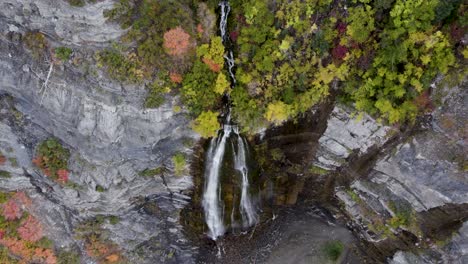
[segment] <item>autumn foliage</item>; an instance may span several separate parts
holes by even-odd
[[[68,182],[69,174],[69,172],[67,170],[63,169],[59,169],[57,172],[58,177],[57,181],[61,183],[65,183]]]
[[[12,199],[11,199],[3,205],[3,215],[5,218],[5,219],[10,221],[13,220],[21,218],[22,212],[20,208],[16,202]]]
[[[414,99],[414,103],[418,108],[421,112],[428,112],[434,110],[434,106],[432,102],[428,91],[425,91],[422,93]]]
[[[340,60],[345,58],[348,51],[347,47],[341,45],[337,45],[332,51],[332,54],[333,58],[338,59]]]
[[[55,264],[57,263],[57,259],[52,250],[38,247],[34,248],[29,245],[22,240],[14,238],[7,238],[5,239],[0,239],[0,245],[4,246],[9,249],[10,253],[15,256],[21,258],[24,262],[19,263],[36,263]]]
[[[70,155],[69,150],[63,147],[57,140],[53,139],[49,139],[42,142],[38,147],[36,157],[32,161],[33,164],[42,170],[43,174],[48,177],[50,177],[58,182],[63,184],[68,182],[69,177],[68,164],[68,160]]]
[[[198,24],[197,27],[197,31],[200,35],[201,34],[204,32],[203,26],[200,24]]]
[[[18,192],[17,192],[13,195],[13,199],[23,207],[27,209],[30,209],[32,204],[32,202],[31,200],[24,192],[20,191]]]
[[[179,83],[181,83],[183,79],[181,75],[177,73],[172,72],[169,76],[171,81],[175,83],[181,84]]]
[[[122,260],[123,258],[120,253],[118,247],[114,244],[108,241],[103,240],[100,235],[94,234],[89,236],[86,242],[85,246],[87,254],[92,257],[98,259],[102,260],[98,262],[103,264],[112,263],[116,263]]]
[[[0,205],[3,218],[0,218],[0,245],[6,248],[10,256],[14,259],[19,259],[21,263],[34,263],[57,264],[57,259],[52,249],[43,247],[40,241],[43,237],[42,225],[33,215],[23,214],[23,211],[31,208],[32,202],[30,198],[23,192],[17,192],[15,193],[0,193],[6,199],[4,203]]]
[[[168,31],[164,34],[164,46],[166,49],[167,53],[171,55],[178,56],[185,54],[189,50],[190,46],[190,35],[184,31],[181,27],[177,27]]]
[[[220,65],[216,63],[212,60],[208,58],[203,58],[202,60],[210,69],[211,70],[214,72],[220,72],[221,68],[221,65]]]
[[[28,241],[35,242],[42,238],[43,234],[42,227],[40,223],[37,219],[30,215],[26,219],[18,229],[18,233],[22,239]]]

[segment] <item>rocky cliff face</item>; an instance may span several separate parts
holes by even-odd
[[[0,151],[9,158],[18,160],[16,165],[8,163],[1,169],[12,174],[10,179],[0,179],[2,189],[7,190],[27,189],[34,202],[37,213],[44,222],[50,237],[60,245],[68,247],[79,244],[73,237],[73,227],[79,221],[98,215],[116,215],[122,220],[117,224],[105,226],[114,242],[130,252],[138,247],[145,248],[142,243],[152,240],[160,241],[158,254],[155,249],[140,254],[145,256],[138,261],[151,263],[160,258],[165,259],[166,255],[184,258],[184,239],[177,222],[179,209],[185,204],[188,197],[182,193],[192,185],[189,175],[173,177],[171,157],[177,152],[190,152],[187,143],[198,137],[187,128],[188,122],[182,113],[177,114],[172,111],[173,99],[158,109],[142,109],[142,99],[146,92],[143,86],[130,86],[110,80],[97,69],[93,57],[94,51],[109,45],[124,33],[117,24],[107,23],[102,11],[112,7],[114,1],[103,1],[76,8],[63,1],[3,1],[0,5],[0,92],[1,96]],[[31,162],[36,144],[47,137],[58,137],[72,153],[69,163],[71,181],[75,183],[74,188],[61,186],[48,179],[33,167]],[[21,40],[31,30],[38,30],[44,34],[51,47],[67,45],[73,47],[73,60],[54,66],[46,87],[45,84],[51,64],[44,59],[34,59]],[[165,177],[141,177],[138,173],[148,168],[156,168],[162,166],[168,169]],[[158,203],[158,209],[149,213],[140,206],[150,203]]]
[[[426,249],[421,257],[401,252],[396,254],[392,263],[434,263],[440,261],[447,263],[466,263],[466,228],[457,229],[468,219],[467,206],[467,197],[468,184],[466,172],[466,126],[462,120],[466,120],[467,110],[462,106],[466,104],[466,90],[462,87],[448,87],[446,83],[440,82],[434,89],[433,97],[441,96],[444,104],[436,109],[420,129],[395,146],[380,154],[367,176],[358,178],[350,184],[350,189],[337,189],[336,195],[345,204],[346,212],[352,220],[354,226],[365,240],[388,246],[385,241],[407,240],[404,247]],[[402,245],[394,247],[401,250]]]

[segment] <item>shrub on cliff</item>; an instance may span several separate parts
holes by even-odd
[[[55,49],[55,56],[62,61],[67,61],[69,60],[71,55],[73,52],[74,51],[70,48],[66,47],[58,47],[56,48]]]
[[[70,155],[69,150],[65,148],[55,139],[48,139],[39,144],[36,153],[36,158],[33,159],[33,163],[42,170],[45,175],[51,178],[60,182],[65,183],[68,181],[68,160]]]
[[[22,215],[22,211],[21,209],[16,202],[12,199],[11,199],[3,205],[3,216],[4,216],[6,220],[14,220],[19,219]]]
[[[48,47],[48,43],[44,35],[40,32],[26,32],[24,36],[24,43],[27,48],[31,51],[33,58],[37,59],[38,60],[43,58],[46,54]]]
[[[42,227],[40,223],[37,219],[30,215],[23,221],[21,225],[18,229],[18,233],[21,238],[22,239],[28,241],[35,242],[42,238],[43,234]]]
[[[172,158],[172,159],[174,166],[175,175],[178,176],[182,176],[186,169],[186,161],[185,156],[181,153],[176,153]]]

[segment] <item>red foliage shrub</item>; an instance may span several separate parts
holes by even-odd
[[[43,156],[38,156],[32,160],[32,163],[38,167],[42,169],[44,166],[44,161],[42,157]]]
[[[48,178],[49,177],[51,176],[51,172],[49,168],[44,168],[43,170],[44,176],[45,174]]]
[[[457,43],[460,42],[467,31],[468,27],[459,25],[458,23],[453,23],[450,27],[450,35],[453,41]]]
[[[38,261],[42,262],[41,263],[45,262],[47,264],[55,264],[57,263],[57,259],[52,250],[50,249],[36,248],[34,251],[34,253],[33,260]]]
[[[12,199],[8,200],[3,206],[3,216],[4,216],[6,220],[13,220],[18,219],[21,217],[22,213],[21,209],[16,202]]]
[[[27,245],[22,241],[15,238],[6,238],[4,239],[0,239],[0,245],[2,245],[8,248],[12,254],[20,257],[24,259],[24,260],[28,260],[32,258],[33,253],[32,251],[28,249]]]
[[[107,262],[111,263],[115,263],[119,261],[120,260],[120,256],[116,254],[111,254],[113,255],[110,255],[105,258]]]
[[[339,35],[343,35],[346,31],[347,27],[347,24],[343,22],[340,22],[338,23],[336,28],[339,34]]]
[[[348,51],[347,47],[341,45],[337,45],[332,51],[332,55],[334,59],[340,59],[338,60],[344,59]]]
[[[18,192],[17,192],[13,195],[13,199],[15,199],[18,203],[26,208],[31,208],[32,202],[32,201],[24,192],[20,191]]]
[[[164,46],[166,49],[168,54],[176,56],[182,55],[187,52],[190,47],[190,35],[184,31],[181,27],[177,27],[174,29],[172,29],[168,31],[164,34]]]
[[[0,230],[0,240],[4,238],[3,237],[5,236],[5,231],[1,229]]]
[[[92,235],[87,239],[85,247],[87,254],[92,257],[100,257],[108,255],[112,250],[112,245],[108,244],[101,240],[98,236]]]
[[[241,14],[240,13],[237,17],[237,23],[238,21],[239,25],[244,26],[249,26],[249,23],[248,25],[247,20],[245,16]]]
[[[431,99],[428,91],[426,90],[417,97],[414,99],[414,103],[418,108],[420,111],[427,112],[434,110],[434,106]]]
[[[0,165],[3,165],[6,161],[6,160],[5,156],[1,155],[0,156]]]
[[[61,183],[65,183],[68,182],[69,176],[69,172],[67,170],[63,169],[59,169],[57,172],[58,177],[57,180],[57,181]]]
[[[22,259],[20,263],[37,263],[56,264],[58,260],[51,249],[38,248],[34,248],[29,245],[22,240],[19,240],[15,238],[6,238],[4,239],[0,238],[0,245],[2,245],[9,249],[10,253]]]
[[[239,32],[237,31],[233,31],[230,33],[230,37],[233,42],[236,42],[238,38],[239,34]]]
[[[198,24],[197,27],[197,31],[200,35],[201,34],[204,32],[203,26],[200,24]]]
[[[32,216],[31,215],[24,221],[23,221],[22,225],[17,229],[18,233],[22,239],[33,242],[37,241],[42,238],[43,234],[42,226],[41,225],[39,221]]]
[[[220,72],[221,68],[221,66],[217,64],[212,60],[207,58],[203,58],[202,60],[210,69],[211,70],[214,72]]]
[[[170,73],[170,77],[169,75],[171,81],[175,83],[179,83],[178,84],[182,82],[183,79],[181,75],[177,73]]]

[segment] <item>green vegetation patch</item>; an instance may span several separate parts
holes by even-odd
[[[339,90],[340,101],[354,106],[358,110],[379,117],[381,121],[393,124],[414,121],[418,114],[426,112],[430,106],[430,85],[439,73],[445,74],[456,65],[456,60],[468,52],[460,37],[467,22],[466,5],[457,0],[451,1],[432,0],[424,1],[384,0],[348,1],[346,11],[343,4],[332,5],[332,0],[279,0],[273,2],[266,0],[231,1],[232,8],[229,23],[230,39],[233,45],[236,62],[236,85],[231,86],[224,64],[224,47],[220,37],[212,37],[209,42],[201,37],[203,29],[194,18],[197,4],[189,0],[177,1],[119,0],[112,10],[105,11],[105,16],[121,23],[123,28],[130,28],[123,40],[127,42],[126,47],[102,51],[98,55],[98,62],[106,68],[113,77],[122,81],[152,83],[144,106],[151,108],[161,106],[168,86],[171,91],[180,93],[182,101],[194,119],[201,118],[205,126],[197,126],[203,136],[212,136],[215,125],[212,117],[206,118],[209,111],[213,113],[221,111],[223,93],[231,94],[233,117],[246,132],[253,132],[267,125],[281,125],[285,120],[295,119],[328,98],[333,90]],[[207,5],[215,9],[217,2],[209,0]]]
[[[173,163],[174,165],[175,175],[178,176],[182,176],[186,169],[186,159],[183,153],[176,153],[172,158]]]
[[[201,135],[201,136],[206,138],[211,137],[216,137],[218,131],[221,127],[218,121],[218,117],[219,113],[217,112],[208,111],[206,112],[202,112],[195,120],[192,126],[193,130]]]
[[[0,178],[11,178],[11,176],[10,172],[6,171],[0,170]]]
[[[48,43],[43,33],[38,32],[34,32],[30,31],[31,32],[26,32],[23,38],[24,43],[27,48],[31,51],[33,57],[37,60],[43,59],[47,53]]]
[[[324,175],[328,173],[328,170],[325,169],[318,166],[313,165],[309,168],[309,172],[315,174],[320,175]]]
[[[150,169],[148,168],[140,172],[139,175],[145,177],[151,177],[162,174],[163,170],[163,167],[157,167]]]
[[[238,47],[238,68],[236,72],[238,83],[232,93],[235,119],[251,131],[264,124],[279,124],[288,119],[295,118],[329,96],[331,86],[341,87],[343,100],[352,104],[359,110],[381,117],[382,121],[393,123],[411,121],[429,106],[423,99],[437,73],[445,73],[455,65],[455,48],[459,40],[454,39],[454,31],[449,32],[443,23],[457,24],[462,22],[464,8],[459,1],[446,2],[437,0],[410,2],[402,0],[390,1],[351,1],[346,12],[335,12],[342,7],[327,5],[328,1],[308,0],[278,1],[272,6],[267,0],[255,1],[243,1],[235,12],[244,17],[232,28]]]
[[[388,204],[389,207],[395,214],[396,215],[389,219],[387,223],[391,227],[395,229],[402,226],[410,227],[415,221],[414,217],[414,213],[411,207],[408,205],[404,203],[398,203],[394,201],[389,201]]]
[[[101,185],[97,185],[95,189],[97,192],[101,192],[99,193],[105,192],[106,189],[102,186]]]
[[[80,7],[81,7],[85,6],[86,2],[85,0],[67,0],[68,3],[73,6]]]
[[[18,164],[17,159],[12,157],[12,158],[7,159],[9,160],[12,167],[18,167]]]
[[[338,260],[342,253],[345,247],[343,243],[341,241],[337,240],[326,242],[322,249],[324,253],[329,260],[334,261]]]
[[[96,56],[98,63],[98,67],[103,67],[107,70],[111,77],[123,82],[130,82],[137,83],[142,81],[145,75],[141,65],[138,57],[136,57],[134,53],[129,54],[125,54],[117,49],[115,45],[113,49],[107,49],[97,53]]]
[[[81,262],[79,254],[71,251],[66,251],[62,250],[64,251],[60,251],[57,256],[57,263],[60,264],[80,264]]]
[[[117,216],[109,216],[109,218],[108,216],[109,222],[111,225],[115,225],[119,223],[120,222],[120,218]]]
[[[55,49],[55,56],[62,61],[68,61],[70,58],[73,51],[71,48],[65,47],[58,47],[56,48]]]
[[[37,148],[36,156],[33,160],[33,162],[36,166],[40,168],[45,175],[61,182],[65,184],[68,180],[68,162],[70,155],[69,150],[63,147],[57,139],[52,138],[41,142]]]

